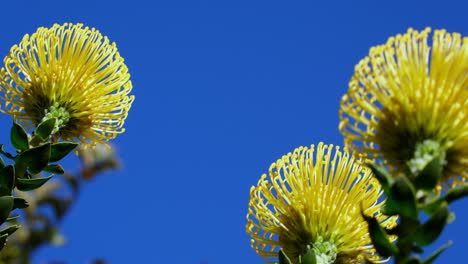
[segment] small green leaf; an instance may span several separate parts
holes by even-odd
[[[4,144],[0,144],[0,153],[4,155],[6,157],[13,160],[15,159],[15,155],[14,157],[13,155],[9,153],[4,150]]]
[[[27,166],[31,174],[37,174],[43,170],[48,164],[51,153],[51,146],[49,142],[47,144],[27,150],[22,153],[15,158],[15,162],[27,164]]]
[[[464,186],[459,186],[451,190],[445,195],[444,200],[450,203],[464,197],[468,196],[468,185],[462,185]]]
[[[316,264],[317,260],[316,261],[316,256],[313,250],[311,249],[309,249],[306,254],[302,257],[300,264]]]
[[[13,201],[14,202],[13,209],[20,208],[20,209],[27,208],[29,205],[27,201],[25,199],[21,198],[15,197]]]
[[[23,151],[28,149],[29,147],[28,136],[26,132],[22,126],[18,124],[14,121],[10,133],[10,139],[12,144],[14,148],[20,151]]]
[[[39,124],[35,132],[34,131],[34,136],[36,136],[43,142],[49,139],[50,136],[54,128],[57,121],[57,119],[56,118],[52,118],[44,121]]]
[[[387,193],[390,191],[390,187],[393,181],[393,178],[384,167],[380,166],[376,166],[373,164],[369,163],[365,164],[372,170],[373,174],[374,174],[381,185],[385,193]]]
[[[51,162],[55,162],[59,161],[66,156],[79,145],[76,143],[66,142],[62,142],[60,143],[56,143],[51,145],[51,153],[49,161]]]
[[[418,214],[416,201],[415,196],[414,189],[412,185],[406,177],[396,177],[393,182],[391,186],[390,191],[387,198],[384,210],[386,214],[390,215],[394,215],[398,214],[416,220],[418,219]]]
[[[36,189],[40,187],[53,177],[54,176],[48,176],[50,177],[31,179],[26,179],[18,178],[17,181],[17,186],[18,190],[23,191],[28,191]]]
[[[384,257],[389,257],[398,254],[399,250],[397,246],[390,241],[384,229],[380,225],[377,220],[373,217],[366,216],[363,212],[362,215],[368,224],[369,233],[371,238],[372,243],[379,254]]]
[[[415,184],[416,189],[429,190],[433,190],[441,178],[442,177],[443,165],[442,165],[439,157],[436,157],[424,167],[424,168],[416,177],[414,181],[414,186]]]
[[[64,174],[65,172],[62,166],[58,164],[51,164],[47,166],[43,169],[43,171],[52,173],[57,174]]]
[[[5,221],[8,217],[13,208],[13,197],[11,196],[3,196],[1,197],[0,198],[0,224],[4,223]]]
[[[419,246],[425,246],[429,245],[437,239],[444,228],[447,222],[449,214],[449,212],[446,202],[443,205],[439,207],[437,211],[431,216],[431,218],[418,228],[415,232],[414,239]]]
[[[2,168],[6,166],[6,165],[2,157],[0,155],[0,168]]]
[[[433,253],[425,260],[420,264],[430,264],[444,251],[454,243],[452,241],[448,241],[447,243],[442,246]]]
[[[14,167],[11,165],[6,166],[1,169],[0,170],[0,196],[11,195],[11,193],[14,187],[15,173]]]
[[[14,221],[18,219],[19,219],[19,215],[15,215],[17,216],[8,217],[5,221],[5,222],[9,222]]]
[[[292,264],[291,260],[288,257],[281,248],[278,254],[279,256],[279,264]]]
[[[8,236],[12,234],[17,230],[18,230],[20,226],[18,225],[12,225],[0,231],[0,236],[5,235],[3,234],[7,234]]]

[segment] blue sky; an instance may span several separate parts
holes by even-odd
[[[337,129],[339,102],[353,73],[354,65],[367,54],[371,46],[384,43],[388,37],[405,32],[409,26],[420,30],[428,26],[467,34],[466,5],[461,1],[392,1],[382,5],[372,1],[331,1],[325,4],[300,1],[137,1],[25,1],[3,2],[0,56],[5,56],[12,45],[19,42],[24,34],[34,32],[38,26],[51,26],[55,23],[80,22],[98,29],[116,43],[130,70],[136,98],[126,123],[126,132],[112,142],[118,147],[124,166],[122,170],[98,178],[87,186],[62,228],[69,241],[65,248],[45,248],[37,254],[34,264],[49,259],[67,259],[71,263],[84,263],[95,257],[104,257],[111,263],[155,263],[208,264],[263,263],[249,246],[249,239],[244,230],[250,186],[256,184],[261,174],[267,172],[270,163],[298,146],[315,144],[320,141],[342,145],[342,137]],[[465,254],[468,216],[466,209],[468,199],[451,206],[457,213],[457,220],[447,228],[439,244],[451,238],[454,244],[436,263],[452,263]],[[9,117],[0,117],[5,129],[0,134],[2,143],[8,141]],[[78,165],[70,161],[69,170],[75,169]]]

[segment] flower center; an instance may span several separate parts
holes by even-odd
[[[407,164],[413,174],[416,175],[424,169],[426,165],[430,162],[435,158],[440,158],[440,164],[444,165],[447,163],[446,158],[446,153],[445,149],[441,146],[439,142],[431,139],[427,139],[417,143],[415,148],[414,157],[407,162]]]
[[[50,119],[55,118],[56,120],[54,129],[52,130],[52,134],[54,134],[59,131],[62,127],[66,126],[66,125],[70,119],[70,115],[68,111],[64,107],[60,106],[58,102],[55,102],[55,103],[45,110],[45,114],[41,121],[42,122],[43,122]]]
[[[337,256],[337,252],[338,250],[333,240],[331,241],[324,240],[322,237],[318,236],[311,249],[313,250],[316,256],[316,263],[319,264],[331,264],[335,262]]]

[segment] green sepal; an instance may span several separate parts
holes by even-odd
[[[370,217],[361,212],[363,217],[368,224],[368,227],[371,240],[377,252],[383,257],[389,257],[398,254],[399,250],[397,246],[390,241],[385,231],[374,217]]]
[[[437,239],[447,223],[449,212],[448,208],[446,203],[443,203],[435,212],[430,219],[426,221],[423,225],[419,226],[415,233],[414,237],[414,241],[416,241],[417,245],[421,246],[425,246],[429,245]]]
[[[278,255],[279,260],[279,264],[292,264],[291,260],[289,258],[284,252],[282,249],[280,249]]]
[[[51,162],[55,162],[59,161],[66,156],[79,145],[76,143],[66,142],[62,142],[60,143],[56,143],[51,145],[51,153],[49,161]]]
[[[452,241],[448,241],[447,243],[443,245],[429,256],[428,258],[424,260],[421,264],[430,264],[443,252],[454,243]]]
[[[42,142],[43,142],[49,139],[50,136],[55,127],[57,120],[56,118],[50,118],[40,123],[37,128],[35,132],[34,131],[34,136],[38,137]]]
[[[11,195],[12,191],[14,187],[15,179],[15,171],[14,166],[10,165],[7,166],[0,169],[0,196]]]
[[[12,225],[0,231],[0,236],[1,236],[5,234],[9,235],[8,236],[14,233],[14,232],[20,228],[20,226],[18,225]]]
[[[3,234],[5,235],[1,235],[0,238],[0,250],[2,250],[6,244],[6,241],[8,237],[8,234]]]
[[[63,174],[65,173],[64,169],[61,165],[57,164],[51,164],[47,166],[43,169],[43,171],[52,173],[57,174]]]
[[[6,157],[12,160],[16,159],[15,158],[15,156],[13,156],[13,155],[9,153],[4,150],[4,144],[0,144],[0,153],[4,155]]]
[[[414,220],[418,220],[418,215],[417,206],[416,202],[414,189],[412,185],[406,177],[396,177],[391,185],[389,193],[387,195],[387,199],[385,203],[384,213],[388,215],[396,215],[398,214],[409,218]]]
[[[422,171],[418,174],[414,180],[415,189],[430,190],[434,189],[441,178],[442,176],[443,167],[442,165],[439,157],[436,157],[426,165]]]
[[[28,136],[26,132],[22,126],[13,121],[13,125],[10,132],[10,139],[12,144],[14,148],[21,152],[22,151],[29,149],[29,141]]]
[[[18,177],[16,186],[18,190],[23,191],[28,191],[36,189],[40,187],[53,177],[54,176],[48,176],[50,177],[39,178],[33,179],[29,179],[19,178]]]
[[[28,169],[31,174],[37,174],[41,172],[48,164],[51,153],[51,147],[50,142],[41,146],[29,149],[20,154],[15,158],[15,162],[27,164]]]
[[[4,196],[0,197],[0,224],[4,223],[5,221],[8,217],[10,213],[13,209],[14,202],[13,201],[13,197],[11,196]]]
[[[20,209],[27,208],[29,206],[28,202],[24,199],[22,198],[14,197],[13,204],[13,209],[19,208]]]
[[[381,185],[385,193],[389,193],[391,184],[393,183],[393,177],[389,174],[387,170],[383,169],[385,168],[381,166],[376,166],[373,164],[369,163],[365,164],[370,168],[377,179]]]
[[[316,261],[316,256],[313,250],[311,249],[309,249],[302,257],[300,261],[300,264],[316,264],[317,260]]]

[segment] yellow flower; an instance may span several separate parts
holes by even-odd
[[[81,24],[72,24],[66,23],[62,25],[55,24],[52,28],[41,27],[31,36],[25,35],[21,42],[11,48],[10,53],[4,58],[5,68],[0,69],[0,111],[10,115],[17,119],[29,128],[33,128],[46,119],[57,118],[54,140],[70,140],[83,143],[84,146],[93,146],[99,143],[105,143],[124,131],[123,125],[135,96],[129,96],[132,86],[127,68],[114,43],[109,43],[108,37],[103,37],[99,31],[85,27]]]
[[[383,203],[381,198],[383,193],[378,182],[368,168],[359,164],[347,151],[341,152],[338,146],[333,152],[333,145],[326,145],[320,143],[314,156],[314,144],[311,148],[301,147],[286,155],[270,166],[269,177],[265,174],[260,179],[257,186],[251,188],[246,230],[251,237],[251,245],[266,263],[277,263],[278,252],[281,247],[286,255],[296,264],[299,257],[305,253],[309,248],[313,250],[317,257],[318,264],[331,263],[361,263],[368,259],[376,262],[387,262],[377,255],[369,237],[367,224],[361,214],[361,205],[366,215],[376,216],[382,225],[388,227],[396,225],[395,218],[388,218],[380,213]]]
[[[448,33],[443,30],[435,30],[432,39],[432,50],[429,46],[428,41],[431,30],[428,28],[420,32],[411,29],[405,34],[390,38],[386,44],[371,48],[369,55],[359,62],[355,69],[355,73],[349,84],[349,91],[342,99],[340,114],[340,131],[345,135],[345,145],[352,150],[366,154],[370,158],[382,160],[393,170],[399,173],[409,170],[417,174],[432,159],[439,158],[444,165],[442,184],[459,183],[468,180],[468,90],[468,38],[463,38],[457,33]]]

